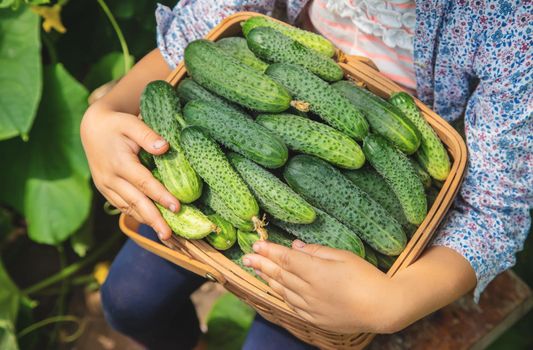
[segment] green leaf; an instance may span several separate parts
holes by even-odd
[[[19,135],[25,138],[31,128],[39,102],[41,96],[42,80],[39,28],[39,17],[26,6],[21,6],[17,11],[5,10],[0,11],[0,68],[0,116],[0,140],[7,139]],[[0,2],[0,8],[8,3],[12,4],[9,0]]]
[[[21,301],[21,297],[20,292],[5,270],[3,264],[0,259],[0,341],[0,349],[4,349],[9,350],[18,348],[16,337],[15,323],[17,319],[19,304]]]
[[[94,224],[93,217],[91,214],[88,219],[77,232],[72,235],[70,239],[70,243],[72,248],[79,257],[85,257],[87,251],[93,247],[94,243],[94,237],[93,233],[94,229]]]
[[[124,57],[122,52],[112,52],[105,55],[101,58],[92,66],[84,80],[84,85],[91,91],[106,83],[121,77],[125,74],[124,69]],[[129,68],[134,64],[134,57],[130,55],[129,58]]]
[[[0,0],[0,8],[6,8],[11,7],[18,1],[16,0]]]
[[[89,170],[82,148],[79,133],[79,127],[83,113],[87,107],[87,90],[70,75],[60,63],[44,69],[44,93],[35,124],[30,134],[30,142],[22,142],[19,138],[0,143],[0,158],[5,164],[9,164],[9,171],[0,173],[0,199],[24,214],[27,220],[29,237],[37,242],[48,244],[58,244],[66,239],[81,226],[89,214],[92,192],[89,183]]]
[[[208,349],[219,350],[228,350],[241,349],[253,320],[255,314],[254,310],[247,305],[232,294],[228,293],[222,295],[215,303],[208,317]]]

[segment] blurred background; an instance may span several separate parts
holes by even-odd
[[[109,264],[124,240],[118,229],[117,218],[104,204],[104,200],[94,188],[79,138],[79,124],[90,99],[96,99],[137,61],[156,46],[154,12],[157,2],[152,0],[119,1],[115,0],[0,0],[0,159],[3,165],[0,174],[0,349],[129,349],[140,348],[109,329],[101,315],[98,288],[105,279]],[[238,349],[253,318],[254,312],[216,285],[206,284],[194,297],[205,329],[209,329],[210,349]],[[533,313],[530,312],[492,344],[491,349],[533,349]],[[529,286],[533,286],[533,245],[531,237],[519,256],[515,271]],[[163,5],[174,6],[177,1],[159,1]]]

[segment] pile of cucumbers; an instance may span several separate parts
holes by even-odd
[[[217,41],[195,40],[185,48],[184,59],[189,77],[181,81],[176,90],[165,81],[154,81],[148,84],[141,97],[141,114],[144,121],[169,142],[170,150],[164,155],[150,157],[145,153],[142,158],[153,173],[183,205],[177,214],[157,205],[162,215],[176,234],[189,239],[204,239],[238,263],[258,238],[289,246],[296,237],[306,242],[350,251],[387,270],[405,247],[408,239],[425,218],[428,208],[427,190],[433,193],[432,182],[445,180],[450,170],[450,161],[446,150],[437,135],[420,114],[413,98],[405,92],[394,93],[387,101],[343,78],[344,72],[334,59],[335,47],[323,37],[262,17],[252,17],[242,24],[243,37],[228,37]]]

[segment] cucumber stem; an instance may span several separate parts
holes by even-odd
[[[185,128],[187,125],[186,121],[184,119],[180,113],[176,113],[175,117],[176,119],[180,125],[181,129]]]
[[[336,50],[337,62],[340,63],[346,63],[347,61],[347,57],[345,53],[342,50],[338,49]]]
[[[252,222],[254,226],[254,230],[258,233],[260,240],[264,241],[268,239],[268,232],[265,228],[266,224],[265,225],[266,215],[265,216],[264,214],[262,219],[260,219],[256,216],[252,217]]]
[[[308,102],[296,100],[294,100],[290,102],[290,105],[299,111],[304,112],[309,112],[310,105]]]

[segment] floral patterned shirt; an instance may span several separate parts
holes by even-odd
[[[464,115],[466,139],[469,151],[469,159],[465,179],[455,203],[437,234],[433,244],[452,248],[466,258],[475,270],[478,281],[474,296],[477,300],[481,292],[495,276],[515,264],[515,254],[522,249],[531,223],[530,212],[533,202],[533,48],[533,6],[530,1],[508,0],[425,0],[416,2],[416,17],[414,52],[418,97],[445,119],[451,122]],[[239,11],[252,11],[271,14],[275,0],[182,0],[172,9],[159,5],[156,11],[158,26],[158,45],[166,61],[174,68],[182,58],[183,50],[189,41],[202,37],[225,17]],[[287,0],[288,20],[294,21],[308,0]]]

